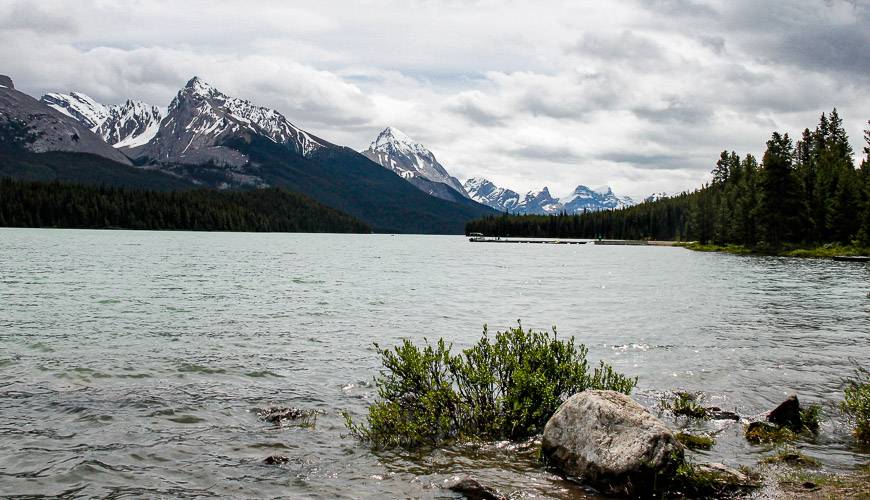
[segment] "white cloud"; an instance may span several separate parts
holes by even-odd
[[[35,95],[50,91],[80,90],[108,103],[133,97],[165,106],[187,79],[197,74],[227,92],[282,111],[294,122],[329,140],[362,150],[383,126],[395,124],[429,146],[453,174],[463,177],[481,174],[518,192],[545,185],[560,194],[579,184],[611,184],[617,192],[641,196],[653,191],[675,192],[700,185],[722,148],[759,154],[774,127],[793,133],[814,125],[820,112],[838,106],[858,151],[867,113],[870,61],[866,56],[870,10],[865,2],[821,0],[787,4],[761,4],[750,1],[633,0],[620,3],[542,1],[529,3],[489,0],[416,1],[370,0],[351,2],[332,0],[303,4],[280,1],[119,1],[83,0],[75,2],[10,0],[0,4],[0,72],[11,74],[18,88]]]

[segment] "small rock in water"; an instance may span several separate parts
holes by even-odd
[[[474,479],[466,478],[448,487],[449,490],[461,494],[470,500],[505,500],[504,496],[500,495],[492,489],[484,486]]]
[[[709,418],[713,420],[730,420],[739,421],[741,417],[737,413],[725,410],[718,407],[708,407],[706,409],[708,413]]]
[[[281,455],[273,455],[264,459],[264,463],[268,465],[276,465],[285,464],[289,462],[289,458],[285,456]]]
[[[293,420],[307,420],[315,418],[316,420],[317,410],[303,409],[289,407],[287,408],[269,408],[258,412],[259,418],[271,423],[276,423],[280,424],[282,421]]]
[[[788,427],[794,429],[801,429],[803,426],[800,410],[801,410],[797,395],[793,394],[767,415],[767,421],[779,426]]]

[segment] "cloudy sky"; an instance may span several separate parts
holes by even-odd
[[[36,96],[49,91],[81,91],[110,104],[133,97],[165,107],[190,76],[198,75],[226,92],[281,111],[294,123],[333,142],[363,150],[384,126],[393,124],[429,147],[454,176],[482,176],[521,192],[546,185],[558,196],[581,183],[595,187],[609,183],[617,193],[637,196],[693,188],[703,182],[722,149],[759,154],[772,130],[795,133],[816,123],[819,113],[838,107],[857,152],[870,111],[870,0],[730,1],[680,0],[593,1],[401,0],[330,1],[196,0],[0,0],[0,72],[11,75],[19,89]]]

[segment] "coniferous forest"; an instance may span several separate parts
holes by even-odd
[[[303,195],[276,188],[246,191],[195,190],[163,192],[104,186],[100,187],[56,182],[32,182],[7,179],[0,180],[0,227],[46,227],[67,228],[216,231],[369,233],[370,227],[357,219],[319,203]]]
[[[522,237],[636,239],[691,241],[721,245],[738,245],[758,249],[777,249],[786,244],[815,244],[834,243],[870,246],[870,121],[864,135],[865,144],[859,168],[855,167],[855,156],[839,115],[835,109],[828,114],[823,114],[814,130],[806,129],[795,143],[787,134],[774,132],[766,144],[766,149],[760,161],[749,153],[742,157],[735,152],[723,151],[715,165],[712,180],[698,190],[618,210],[544,216],[538,215],[519,216],[506,214],[470,221],[466,227],[466,233],[482,233],[489,236]]]

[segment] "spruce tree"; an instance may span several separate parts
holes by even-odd
[[[793,165],[793,150],[791,141],[788,135],[774,132],[769,140],[763,157],[760,184],[760,201],[758,214],[761,223],[765,243],[773,249],[778,249],[785,242],[802,240],[802,226],[805,222],[802,194]]]

